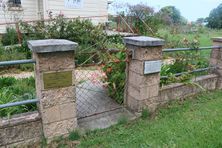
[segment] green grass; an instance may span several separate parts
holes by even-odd
[[[144,120],[140,119],[136,121],[127,124],[114,126],[108,129],[102,130],[97,130],[89,134],[81,139],[81,143],[78,147],[100,147],[104,148],[109,147],[125,147],[129,148],[142,147],[182,147],[186,148],[197,147],[203,148],[205,147],[216,148],[222,147],[222,91],[217,91],[215,92],[207,92],[187,100],[183,102],[180,101],[171,103],[165,109],[161,109],[158,113],[155,119],[149,120]]]

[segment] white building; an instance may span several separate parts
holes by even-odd
[[[0,0],[0,33],[6,32],[5,31],[6,25],[3,24],[9,24],[14,22],[17,20],[30,21],[44,19],[48,19],[49,17],[49,13],[50,13],[55,16],[62,13],[65,17],[69,18],[82,17],[90,17],[91,20],[95,23],[103,23],[107,21],[108,17],[108,5],[112,1],[108,0]]]

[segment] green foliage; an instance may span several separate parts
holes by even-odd
[[[6,28],[6,32],[7,33],[3,34],[2,39],[1,41],[4,46],[18,44],[18,38],[16,30],[12,27],[8,27]]]
[[[27,59],[27,52],[23,50],[25,49],[23,47],[17,46],[7,47],[5,50],[5,48],[0,46],[0,61],[4,61],[19,60]],[[26,64],[24,65],[17,65],[6,67],[2,67],[1,66],[0,71],[9,69],[10,68],[15,68],[19,69],[23,71],[24,70],[32,70],[34,69],[32,64]]]
[[[208,18],[207,19],[208,23],[207,26],[211,28],[218,29],[222,29],[222,5],[221,3],[218,7],[212,10]]]
[[[150,114],[149,110],[144,108],[142,111],[141,118],[143,119],[147,119],[150,115]]]
[[[33,77],[29,78],[21,79],[16,80],[15,78],[0,78],[0,104],[4,104],[14,102],[32,99],[36,98],[35,97],[35,81]],[[25,105],[13,107],[8,108],[0,109],[0,117],[9,116],[15,114],[21,113],[29,111],[33,111],[36,110],[36,105],[30,104],[29,105]]]
[[[90,20],[81,20],[77,18],[78,19],[69,20],[64,18],[64,16],[60,15],[53,18],[51,18],[48,22],[40,21],[36,22],[32,24],[24,23],[20,23],[20,27],[24,33],[25,31],[26,33],[25,40],[30,39],[65,39],[70,40],[76,42],[80,45],[92,45],[97,44],[95,47],[99,49],[103,47],[102,41],[106,38],[105,34],[103,33],[102,26],[94,26]]]
[[[161,10],[159,12],[159,14],[161,18],[165,24],[170,25],[181,24],[183,20],[183,19],[180,12],[176,7],[172,6],[168,6],[161,8]]]
[[[125,79],[126,77],[125,72],[126,64],[125,60],[126,58],[126,54],[124,51],[120,51],[112,56],[112,58],[108,59],[108,61],[104,67],[103,66],[103,71],[106,73],[107,79],[105,80],[108,84],[108,92],[109,94],[117,103],[122,104],[124,100],[124,95]]]
[[[71,141],[79,140],[81,137],[79,131],[75,130],[73,132],[72,130],[69,134],[68,139]]]

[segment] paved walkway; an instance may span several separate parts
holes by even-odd
[[[122,106],[118,104],[112,99],[109,97],[106,88],[103,87],[102,83],[103,82],[94,84],[92,81],[89,80],[77,86],[76,92],[77,100],[77,115],[79,119],[78,120],[79,127],[83,129],[100,129],[109,127],[114,124],[118,123],[119,119],[123,117],[129,119],[127,120],[132,120],[136,118],[136,116],[130,112],[128,111]]]

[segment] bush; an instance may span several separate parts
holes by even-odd
[[[121,51],[117,53],[112,56],[111,61],[107,62],[105,66],[103,67],[103,71],[106,73],[107,79],[105,80],[108,84],[108,92],[110,97],[114,99],[117,103],[122,104],[124,100],[124,91],[126,75],[125,72],[126,67],[126,63],[125,58],[126,60],[126,53],[123,51]]]
[[[18,44],[18,38],[17,33],[15,29],[11,27],[7,27],[6,29],[6,33],[4,35],[3,33],[2,39],[2,43],[4,46]]]
[[[102,26],[98,25],[99,26],[94,26],[90,20],[81,20],[77,18],[77,19],[70,20],[63,18],[65,17],[60,15],[54,18],[53,18],[47,22],[41,21],[36,22],[32,24],[24,23],[20,23],[20,27],[22,31],[26,33],[24,37],[25,40],[30,39],[65,39],[70,40],[76,42],[80,45],[91,45],[98,44],[94,47],[101,48],[102,48],[103,41],[106,37],[104,33],[103,32]]]

